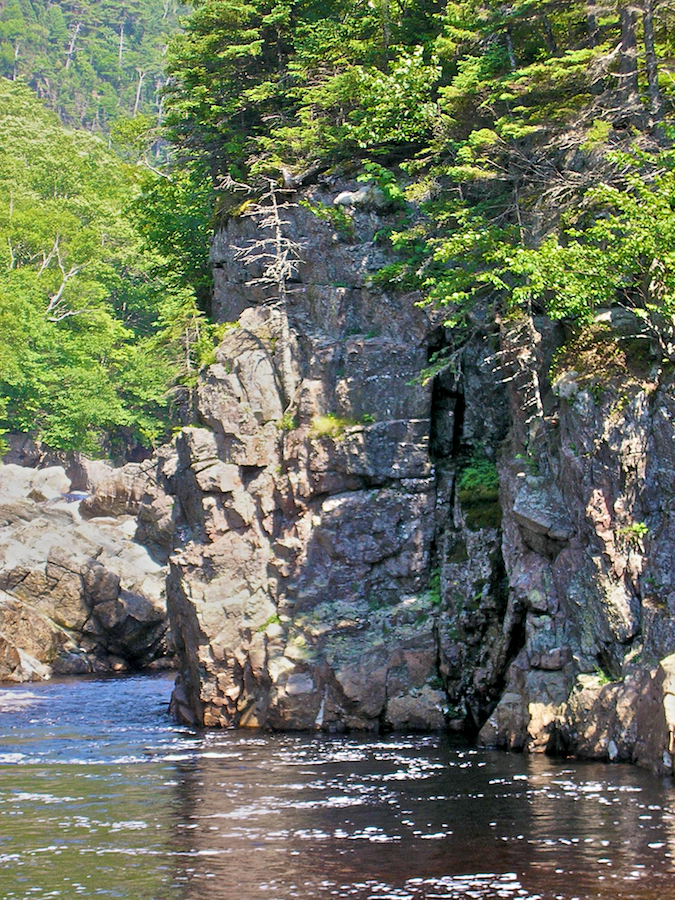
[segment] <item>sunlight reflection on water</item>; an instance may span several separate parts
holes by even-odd
[[[129,900],[341,900],[413,900],[521,898],[525,900],[654,900],[675,895],[675,796],[671,785],[630,767],[556,763],[551,760],[478,751],[437,736],[341,737],[225,732],[198,734],[172,723],[165,712],[172,683],[165,677],[55,682],[0,690],[0,900],[95,897]]]

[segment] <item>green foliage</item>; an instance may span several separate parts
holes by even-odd
[[[165,281],[173,281],[183,289],[194,293],[199,307],[204,313],[209,312],[213,285],[209,253],[210,241],[213,234],[213,215],[214,192],[208,172],[197,162],[178,163],[173,161],[161,173],[143,168],[138,178],[138,192],[130,207],[136,227],[148,246],[152,247],[158,256],[158,272]]]
[[[488,502],[497,502],[499,495],[499,478],[495,463],[485,457],[475,456],[461,469],[457,484],[458,496],[461,502],[465,503]]]
[[[387,236],[399,259],[377,272],[372,281],[383,288],[421,291],[427,301],[444,307],[457,344],[476,326],[471,315],[478,304],[487,317],[519,307],[549,312],[553,317],[589,320],[597,306],[621,302],[644,312],[655,335],[663,331],[656,317],[670,314],[672,223],[670,204],[672,168],[659,160],[642,161],[620,181],[627,162],[606,160],[613,173],[608,183],[568,192],[564,205],[573,213],[553,224],[538,247],[528,242],[527,220],[537,206],[536,192],[559,177],[557,156],[546,149],[565,128],[578,129],[581,154],[613,142],[614,129],[601,117],[580,128],[579,114],[598,94],[608,94],[598,108],[611,108],[616,99],[621,4],[604,5],[594,18],[584,0],[500,0],[404,1],[395,8],[381,0],[365,6],[353,0],[277,4],[262,0],[243,3],[203,0],[172,44],[169,56],[168,120],[175,141],[190,158],[201,155],[215,174],[228,172],[236,178],[303,171],[305,167],[349,166],[354,158],[362,159],[362,180],[375,182],[395,208],[413,199],[419,211]],[[672,12],[660,5],[656,19],[657,57],[663,73],[672,49]],[[348,237],[351,223],[337,221],[338,213],[316,209],[318,216],[334,219],[338,230]],[[639,76],[633,106],[647,99],[647,83]],[[653,265],[658,271],[657,279],[647,277]],[[657,282],[658,297],[648,286]]]
[[[317,416],[312,420],[311,429],[311,435],[318,438],[323,437],[340,438],[346,429],[358,424],[356,421],[330,413],[324,416]]]
[[[645,522],[633,522],[618,529],[617,534],[627,545],[637,548],[641,546],[643,539],[649,534],[649,528]]]
[[[617,679],[612,677],[612,675],[605,670],[601,665],[597,665],[595,672],[595,675],[597,679],[600,686],[603,687],[615,683]]]
[[[0,77],[26,81],[36,92],[68,124],[106,132],[112,123],[140,113],[157,119],[164,80],[164,56],[169,36],[178,28],[178,17],[184,7],[173,0],[61,0],[58,4],[45,0],[4,0],[0,5]]]
[[[139,189],[133,173],[98,138],[88,133],[67,130],[36,99],[26,86],[0,79],[0,129],[4,137],[0,149],[0,328],[4,337],[0,351],[0,428],[29,432],[52,447],[101,452],[103,435],[125,434],[148,445],[163,437],[170,421],[168,387],[179,379],[187,357],[194,368],[194,347],[185,350],[185,329],[201,329],[203,339],[213,346],[191,291],[162,276],[167,260],[144,243],[127,209]]]
[[[296,418],[291,412],[285,412],[281,419],[276,423],[279,430],[287,432],[295,429],[299,426]]]
[[[484,457],[477,455],[469,460],[460,471],[457,483],[457,497],[463,508],[467,526],[473,530],[499,527],[501,520],[501,508],[499,504],[499,481],[496,467],[493,462]]]
[[[430,575],[427,593],[430,604],[434,607],[439,607],[442,601],[441,590],[441,572],[440,568],[435,568]]]
[[[168,116],[177,143],[206,154],[215,170],[241,174],[248,170],[265,173],[284,165],[297,168],[316,158],[345,158],[362,149],[381,151],[392,145],[425,140],[431,136],[436,109],[432,94],[441,70],[425,50],[437,31],[435,0],[404,0],[396,15],[384,1],[366,5],[347,0],[276,5],[265,0],[234,4],[216,0],[204,0],[186,23],[185,31],[174,39],[169,56]]]
[[[612,129],[611,123],[602,119],[595,119],[591,127],[588,129],[586,139],[582,145],[583,149],[589,151],[597,147],[604,145],[607,141]]]
[[[319,219],[329,222],[339,235],[346,240],[350,241],[354,239],[355,235],[354,225],[350,217],[342,206],[333,206],[322,204],[314,204],[304,200],[300,200],[300,205],[312,212]]]
[[[553,318],[570,318],[589,323],[598,307],[619,304],[632,310],[658,345],[663,357],[671,358],[675,306],[675,158],[670,150],[654,158],[642,154],[614,156],[613,160],[624,168],[623,186],[602,184],[587,191],[573,221],[564,226],[560,236],[551,235],[537,249],[519,248],[504,256],[505,268],[518,279],[511,292],[512,303],[528,306],[532,301],[539,301]]]
[[[370,161],[366,161],[363,165],[363,173],[359,175],[357,181],[376,184],[385,198],[391,206],[402,206],[405,201],[405,194],[399,185],[395,174],[391,171],[378,163]]]
[[[264,633],[270,625],[277,625],[282,624],[278,613],[272,613],[265,622],[258,627],[257,632],[260,633]]]

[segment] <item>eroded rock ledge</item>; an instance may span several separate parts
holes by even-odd
[[[134,539],[139,530],[136,517],[142,505],[151,510],[152,470],[155,463],[115,470],[94,463],[99,478],[85,497],[72,491],[72,483],[61,466],[33,469],[9,464],[0,467],[0,681],[39,680],[57,674],[125,672],[170,664],[171,648],[165,602],[166,565]],[[164,503],[171,503],[162,490]]]

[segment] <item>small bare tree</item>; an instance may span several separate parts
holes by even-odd
[[[280,340],[281,378],[285,409],[289,408],[293,402],[294,386],[288,306],[290,296],[293,292],[289,285],[298,270],[303,244],[290,237],[287,230],[291,223],[286,214],[289,210],[297,208],[297,204],[284,197],[294,191],[279,186],[275,180],[267,177],[265,190],[248,206],[242,214],[255,222],[260,236],[249,241],[245,247],[234,247],[237,257],[248,265],[262,264],[262,273],[246,282],[247,286],[260,285],[269,289],[271,296],[265,299],[265,304],[279,311],[281,331]],[[253,187],[235,182],[229,176],[222,180],[222,189],[237,190],[253,193]]]
[[[43,251],[33,259],[42,258],[37,274],[38,279],[50,266],[54,260],[61,274],[61,282],[55,293],[49,295],[49,301],[45,313],[47,320],[53,322],[58,322],[70,317],[80,315],[86,310],[88,303],[83,308],[75,310],[70,307],[64,295],[68,282],[81,271],[82,266],[72,265],[67,269],[61,253],[60,242],[60,235],[57,233],[52,248],[48,253]]]

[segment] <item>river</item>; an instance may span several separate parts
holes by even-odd
[[[438,735],[330,736],[230,732],[198,733],[175,724],[166,713],[172,680],[162,676],[68,680],[0,689],[0,900],[95,897],[129,900],[371,900],[494,900],[554,900],[661,900],[675,895],[675,792],[671,784],[632,767],[563,762],[478,750]]]

